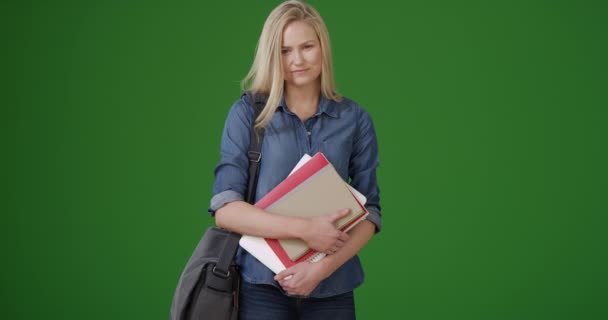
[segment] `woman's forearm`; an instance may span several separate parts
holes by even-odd
[[[330,275],[347,261],[357,254],[361,249],[373,236],[375,232],[375,226],[372,222],[365,220],[359,223],[348,232],[350,239],[346,242],[344,246],[335,253],[327,256],[318,262],[324,264],[324,268],[327,273],[326,276]]]
[[[248,203],[243,201],[234,201],[217,210],[215,216],[216,224],[220,227],[242,234],[260,237],[264,237],[277,239],[298,238],[302,238],[309,225],[308,219],[271,214]]]

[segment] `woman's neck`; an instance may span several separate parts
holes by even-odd
[[[289,110],[297,115],[303,122],[316,113],[318,107],[320,90],[319,86],[311,86],[300,88],[290,87],[286,86],[285,91],[285,100]]]

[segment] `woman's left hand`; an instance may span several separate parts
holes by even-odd
[[[277,274],[274,278],[288,294],[292,295],[307,296],[318,286],[320,282],[329,276],[326,271],[326,269],[321,261],[314,263],[306,261],[297,264]]]

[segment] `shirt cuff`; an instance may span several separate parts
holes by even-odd
[[[373,223],[376,226],[375,231],[376,233],[380,232],[381,228],[382,228],[381,213],[379,209],[375,207],[369,206],[371,207],[366,207],[369,213],[366,219]]]
[[[236,201],[243,201],[244,199],[243,195],[235,191],[231,190],[227,190],[217,194],[212,197],[210,205],[208,211],[211,216],[214,216],[216,211],[228,203]]]

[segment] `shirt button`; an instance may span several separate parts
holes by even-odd
[[[309,131],[307,131],[308,136],[312,135],[311,134],[311,132]]]

